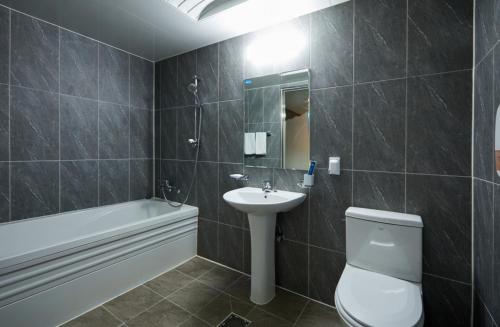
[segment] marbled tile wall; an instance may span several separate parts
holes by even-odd
[[[285,239],[276,244],[277,281],[282,286],[333,306],[335,288],[345,264],[345,211],[350,205],[420,214],[424,221],[423,280],[426,326],[469,326],[471,314],[471,163],[473,28],[473,0],[353,0],[346,3],[295,19],[282,25],[283,30],[297,30],[304,34],[307,46],[292,59],[258,68],[247,61],[244,54],[246,46],[254,39],[271,31],[265,30],[221,42],[156,63],[156,176],[168,178],[183,187],[191,176],[194,153],[184,140],[192,134],[194,100],[185,89],[195,73],[201,77],[200,93],[204,104],[203,137],[197,183],[190,202],[200,208],[198,254],[242,271],[250,272],[250,245],[248,224],[244,216],[224,203],[222,195],[227,191],[244,185],[229,179],[228,174],[245,172],[250,175],[250,185],[259,185],[263,179],[273,179],[276,188],[301,191],[295,186],[303,172],[294,170],[243,168],[244,96],[242,82],[244,78],[302,68],[311,69],[311,157],[319,162],[315,183],[304,205],[278,217]],[[334,155],[342,156],[341,176],[329,176],[326,169],[327,158]]]
[[[5,222],[138,199],[151,195],[153,191],[153,100],[154,67],[153,63],[72,32],[33,18],[0,5],[0,222]]]
[[[479,327],[484,326],[500,326],[500,178],[496,172],[494,155],[495,139],[495,118],[500,102],[500,0],[475,0],[475,58],[474,101],[473,186],[473,208],[474,244],[474,325]]]

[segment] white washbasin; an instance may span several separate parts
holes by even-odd
[[[224,200],[235,208],[248,214],[251,240],[251,291],[250,300],[255,303],[261,305],[268,303],[275,297],[275,237],[276,215],[279,212],[286,212],[301,204],[306,199],[306,194],[294,192],[282,191],[277,191],[265,192],[259,188],[246,187],[227,192],[223,196]]]
[[[273,191],[266,193],[259,188],[245,187],[226,192],[223,196],[225,201],[235,208],[246,213],[259,214],[268,214],[288,211],[301,204],[306,199],[306,194],[286,191]]]

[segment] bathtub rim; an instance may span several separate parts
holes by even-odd
[[[76,238],[68,242],[61,242],[52,245],[13,255],[0,258],[0,275],[2,275],[16,269],[21,269],[27,266],[39,264],[71,253],[76,252],[102,244],[161,227],[166,225],[178,223],[184,220],[198,216],[198,208],[188,205],[184,205],[181,209],[174,212],[167,213],[136,223],[121,225],[118,227],[91,234],[82,234],[82,237]],[[28,220],[36,220],[51,217],[61,216],[70,213],[85,212],[108,207],[114,207],[118,208],[127,206],[134,203],[153,201],[161,202],[168,206],[168,202],[154,198],[130,201],[122,203],[84,209],[37,217],[11,222],[9,223],[27,223]],[[171,219],[164,219],[170,216]]]

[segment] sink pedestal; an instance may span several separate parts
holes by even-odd
[[[248,215],[251,239],[251,293],[250,300],[255,303],[261,305],[268,303],[274,298],[275,294],[275,236],[276,214],[249,214]]]

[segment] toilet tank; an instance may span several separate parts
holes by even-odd
[[[363,208],[351,207],[346,210],[346,245],[347,263],[351,265],[371,271],[414,282],[421,283],[422,277],[422,232],[423,224],[420,216],[416,215],[385,211]]]

